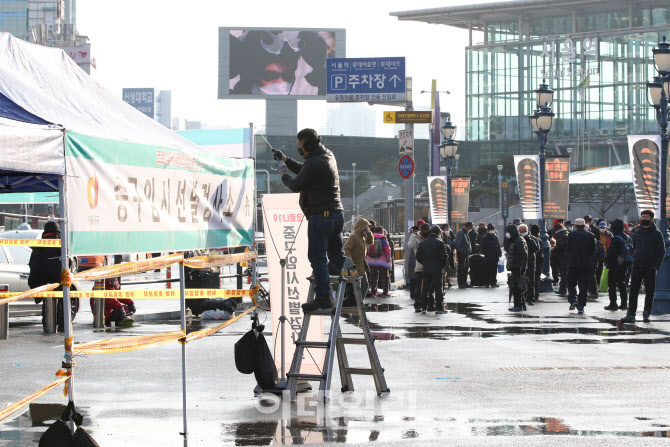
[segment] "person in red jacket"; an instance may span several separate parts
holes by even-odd
[[[130,327],[134,322],[133,316],[136,310],[134,303],[132,299],[122,299],[106,298],[104,301],[104,311],[105,325],[110,326],[112,322],[121,327]],[[120,290],[120,277],[110,278],[105,280],[105,290]],[[95,298],[91,298],[90,303],[92,312]]]

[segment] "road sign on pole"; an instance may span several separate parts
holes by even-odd
[[[400,159],[398,165],[398,169],[399,173],[403,179],[407,179],[411,177],[414,172],[415,166],[414,160],[411,156],[407,155],[403,155]]]
[[[326,71],[327,81],[326,94],[327,102],[405,102],[406,100],[405,57],[391,57],[389,58],[332,58],[326,60]]]
[[[385,123],[413,123],[422,124],[420,123],[429,124],[432,122],[432,112],[428,111],[422,112],[414,112],[416,111],[405,112],[385,111],[383,121]]]
[[[412,155],[413,151],[414,141],[413,130],[400,130],[398,134],[399,140],[399,151],[400,155],[409,154],[407,155]]]

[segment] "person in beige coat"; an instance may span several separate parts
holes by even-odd
[[[367,292],[368,286],[367,273],[370,271],[366,261],[366,255],[367,247],[375,242],[369,227],[370,223],[365,218],[359,218],[354,227],[353,231],[347,240],[343,247],[346,257],[350,258],[356,266],[359,276],[361,276],[361,291],[363,298]]]

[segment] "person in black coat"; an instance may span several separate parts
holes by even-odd
[[[517,227],[512,224],[505,227],[505,236],[508,241],[507,260],[507,269],[511,274],[508,283],[511,289],[514,300],[514,306],[508,310],[515,312],[526,310],[523,300],[521,284],[528,262],[528,250],[525,240],[519,234]]]
[[[540,247],[536,239],[531,236],[529,232],[526,224],[522,224],[518,228],[520,236],[525,240],[528,252],[527,264],[525,272],[526,286],[524,293],[525,303],[532,305],[534,304],[535,292],[535,285],[536,255],[539,251]]]
[[[614,219],[610,225],[613,236],[606,253],[605,265],[609,269],[608,284],[610,304],[604,310],[610,310],[627,309],[627,292],[625,280],[627,270],[629,266],[626,262],[625,258],[626,250],[626,244],[630,239],[624,232],[624,226],[623,221],[619,219]],[[617,306],[617,287],[621,298],[621,307]]]
[[[561,225],[559,224],[555,230],[554,237],[556,244],[551,254],[558,257],[559,271],[559,288],[558,292],[559,296],[567,297],[567,281],[569,260],[568,243],[569,230]]]
[[[480,247],[480,251],[485,259],[485,267],[487,275],[486,287],[499,287],[496,280],[497,276],[498,263],[502,253],[498,236],[496,234],[494,225],[489,223],[487,229],[487,233],[481,238]]]
[[[543,267],[544,259],[544,254],[542,248],[542,243],[540,237],[540,227],[536,224],[531,224],[530,229],[531,237],[535,239],[535,241],[538,245],[539,249],[536,253],[535,275],[534,280],[535,291],[534,298],[535,302],[539,301],[539,292],[541,275]]]
[[[472,252],[472,243],[469,234],[471,231],[473,226],[472,222],[466,222],[463,228],[459,230],[454,243],[454,247],[457,253],[458,269],[457,277],[458,287],[463,288],[472,287],[467,283],[467,279],[469,267],[469,257]]]
[[[415,310],[424,313],[428,310],[428,297],[431,292],[435,294],[435,313],[444,313],[443,300],[443,292],[442,285],[443,271],[447,263],[447,259],[445,246],[440,237],[440,229],[435,224],[431,228],[427,238],[420,243],[416,255],[416,260],[423,265],[423,269],[420,309]]]
[[[575,230],[571,232],[568,237],[568,250],[569,256],[567,288],[569,293],[568,298],[570,305],[570,310],[578,309],[578,313],[584,313],[584,307],[586,304],[588,286],[598,262],[596,255],[596,239],[592,232],[585,229],[586,225],[584,219],[575,219]],[[579,294],[577,298],[576,286],[579,285]]]
[[[665,244],[662,235],[653,222],[654,214],[652,210],[644,210],[641,214],[641,222],[638,230],[633,234],[632,238],[634,249],[633,264],[630,282],[630,290],[629,305],[627,315],[622,322],[634,322],[637,308],[639,291],[643,279],[645,284],[645,303],[643,313],[643,321],[648,322],[653,303],[657,271],[662,265],[665,254]]]
[[[61,283],[61,275],[62,267],[60,247],[33,247],[29,262],[30,272],[28,280],[28,285],[32,289],[48,284]],[[61,234],[59,224],[55,221],[47,221],[44,227],[41,239],[61,239]],[[62,298],[57,300],[56,308],[57,318],[57,332],[64,332],[64,323],[63,302]],[[42,314],[42,321],[45,332],[47,327],[46,314],[46,301],[41,298],[35,298],[36,305],[43,301]],[[73,320],[79,308],[79,299],[75,298],[71,298],[71,320]],[[54,290],[62,291],[62,285]]]

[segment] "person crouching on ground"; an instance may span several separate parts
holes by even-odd
[[[443,290],[442,286],[443,270],[447,264],[446,250],[445,245],[439,236],[441,231],[438,226],[434,225],[431,227],[427,238],[419,244],[416,256],[417,261],[421,263],[423,267],[423,272],[420,301],[420,309],[415,310],[423,313],[434,310],[438,314],[445,313],[443,302]],[[435,306],[433,307],[428,305],[428,297],[431,292],[435,295]]]
[[[390,247],[386,238],[383,234],[383,229],[380,225],[374,228],[374,243],[368,246],[366,260],[370,268],[369,286],[371,291],[371,297],[377,296],[378,288],[382,288],[382,297],[389,297],[389,274],[392,260]]]
[[[352,259],[356,267],[358,274],[361,278],[361,296],[364,297],[368,288],[368,284],[367,275],[370,269],[366,261],[366,250],[368,246],[374,244],[374,239],[369,228],[369,222],[363,218],[359,218],[355,225],[353,230],[343,247],[346,257]],[[348,295],[343,304],[344,307],[356,306],[355,299],[352,295]]]

